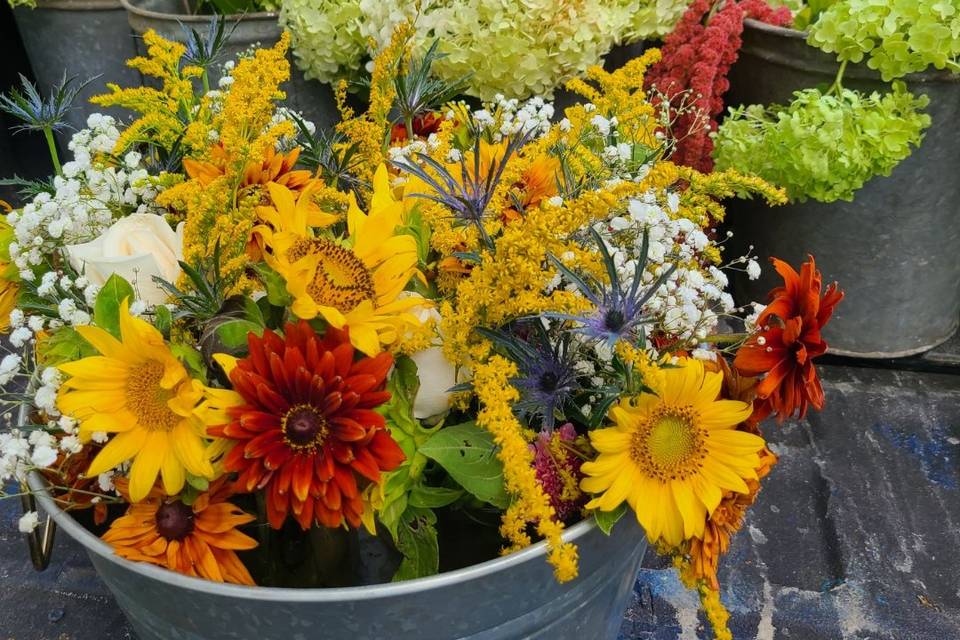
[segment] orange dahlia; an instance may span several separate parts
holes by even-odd
[[[255,585],[252,577],[236,555],[236,550],[250,550],[258,545],[254,539],[235,529],[256,519],[227,501],[232,492],[224,477],[211,483],[209,489],[188,505],[178,498],[167,498],[161,487],[154,487],[143,501],[131,504],[125,515],[115,520],[102,538],[114,548],[116,554],[127,559],[154,564],[184,574],[214,581],[248,585]],[[128,482],[125,478],[117,478],[114,483],[125,499],[129,501]]]
[[[246,492],[265,489],[268,521],[273,528],[280,528],[289,514],[306,530],[315,522],[334,529],[345,522],[359,528],[364,509],[361,497],[362,483],[380,483],[381,472],[393,470],[404,460],[404,453],[386,430],[383,416],[372,410],[391,397],[383,388],[394,358],[387,352],[357,360],[347,332],[330,327],[321,338],[306,321],[287,324],[284,337],[267,329],[261,338],[251,333],[248,338],[249,356],[232,362],[222,359],[240,403],[225,410],[231,422],[209,430],[209,434],[234,442],[222,460],[225,470],[238,473],[237,486]]]
[[[248,162],[243,167],[243,178],[240,184],[241,188],[258,184],[263,185],[273,182],[284,186],[293,191],[301,191],[315,181],[310,170],[293,170],[301,150],[297,147],[286,153],[278,153],[272,148],[268,148],[261,159]],[[228,165],[232,160],[222,144],[218,143],[210,148],[210,161],[200,161],[188,158],[184,159],[183,164],[185,171],[190,178],[195,179],[205,186],[225,173]]]
[[[774,267],[784,279],[784,285],[770,292],[770,302],[757,321],[760,330],[750,337],[737,353],[733,366],[742,374],[749,376],[766,375],[755,389],[762,413],[775,413],[781,421],[797,412],[803,418],[810,404],[819,410],[823,405],[823,390],[812,360],[825,352],[828,347],[820,332],[829,320],[836,304],[844,297],[836,283],[830,284],[821,297],[822,279],[812,256],[802,265],[799,275],[790,265],[776,258],[771,259]]]

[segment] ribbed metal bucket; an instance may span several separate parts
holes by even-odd
[[[166,39],[182,42],[186,41],[185,27],[204,33],[212,16],[187,14],[181,0],[120,0],[127,13],[130,27],[137,33],[141,35],[151,28]],[[328,128],[339,120],[331,87],[314,80],[306,80],[300,70],[291,62],[291,79],[282,89],[288,94],[285,105],[302,112],[306,118],[322,128]],[[276,12],[257,12],[228,17],[228,29],[234,29],[225,49],[227,59],[255,45],[271,46],[278,41],[282,33]],[[212,83],[213,87],[219,78],[215,76]]]
[[[130,562],[115,555],[110,547],[57,507],[43,489],[43,481],[34,475],[30,481],[41,507],[54,518],[59,528],[84,546],[99,573],[142,640],[294,640],[312,638],[355,640],[443,640],[450,639],[495,640],[615,640],[647,545],[642,530],[628,513],[607,537],[589,520],[570,527],[563,538],[578,545],[580,557],[580,576],[568,584],[558,585],[545,558],[545,543],[539,543],[511,555],[436,576],[392,584],[332,589],[287,589],[226,585],[188,577],[146,564]]]
[[[139,83],[139,74],[126,66],[126,60],[136,55],[134,39],[127,21],[126,13],[118,0],[37,0],[37,8],[17,7],[14,11],[15,19],[35,77],[43,95],[49,94],[51,86],[60,81],[64,74],[77,77],[80,82],[100,75],[82,91],[66,121],[75,129],[83,128],[90,113],[99,111],[121,116],[122,110],[106,110],[88,103],[90,96],[105,93],[108,81],[123,85],[135,85]],[[72,132],[61,133],[58,138],[64,148]]]
[[[875,177],[856,193],[854,201],[827,204],[811,201],[771,209],[756,201],[729,202],[726,216],[734,235],[727,254],[737,256],[752,244],[763,260],[772,254],[796,265],[812,253],[827,282],[838,280],[847,294],[824,333],[833,353],[872,358],[898,357],[923,352],[947,340],[956,331],[960,314],[960,134],[960,76],[938,71],[910,75],[906,79],[911,91],[929,95],[932,123],[921,146],[895,168],[889,177]],[[743,49],[730,74],[731,85],[726,104],[788,103],[794,90],[831,83],[839,68],[834,57],[805,44],[805,33],[747,20],[743,37]],[[769,267],[759,281],[751,282],[742,276],[734,279],[734,294],[739,304],[765,300],[765,294],[779,279]],[[850,65],[844,74],[844,86],[867,91],[888,91],[878,75],[863,65]]]

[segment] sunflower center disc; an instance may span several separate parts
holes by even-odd
[[[130,368],[125,387],[125,392],[127,407],[134,415],[141,426],[151,430],[170,431],[178,424],[181,418],[168,408],[167,401],[173,397],[173,392],[162,388],[160,383],[164,373],[164,366],[160,361],[150,360]]]
[[[696,415],[691,407],[662,407],[656,411],[643,423],[635,434],[631,448],[631,457],[652,476],[664,482],[688,477],[697,471],[706,455],[703,430],[696,423]]]
[[[312,282],[307,287],[307,291],[316,303],[320,305],[333,307],[344,313],[348,313],[365,300],[374,300],[376,294],[372,275],[360,258],[349,249],[324,239],[314,239],[311,251],[319,258]]]
[[[287,412],[282,421],[282,430],[286,440],[290,446],[296,449],[302,449],[313,448],[322,444],[327,432],[327,427],[322,415],[313,407],[308,405],[296,405]]]
[[[168,540],[181,540],[190,534],[194,528],[194,514],[191,508],[186,505],[181,501],[177,500],[172,502],[164,503],[158,508],[155,518],[158,533]]]

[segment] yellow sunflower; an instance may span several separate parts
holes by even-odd
[[[203,397],[203,386],[191,379],[183,366],[173,355],[156,328],[130,315],[126,299],[121,305],[119,317],[122,340],[118,340],[105,330],[90,326],[78,326],[75,330],[101,354],[60,365],[60,370],[69,376],[60,389],[56,405],[62,413],[79,421],[79,435],[86,442],[96,431],[113,434],[87,470],[87,476],[95,476],[132,459],[129,475],[130,498],[136,503],[148,495],[158,475],[162,476],[164,490],[171,495],[179,493],[184,485],[186,472],[213,480],[214,470],[205,454],[205,425],[194,409]]]
[[[401,296],[410,278],[419,275],[416,241],[412,236],[395,232],[403,222],[403,204],[394,198],[385,166],[381,165],[376,172],[369,213],[364,215],[351,195],[347,217],[348,237],[342,241],[326,237],[314,237],[305,221],[305,216],[289,209],[292,198],[273,197],[278,217],[299,221],[265,237],[267,263],[285,278],[287,291],[295,299],[290,308],[298,318],[309,319],[319,316],[336,328],[348,327],[351,343],[368,356],[381,352],[381,345],[393,344],[407,328],[420,323],[410,309],[425,304],[422,296]]]
[[[626,500],[635,513],[651,542],[662,540],[672,547],[691,537],[702,538],[707,517],[715,510],[726,492],[749,493],[747,479],[756,480],[760,452],[766,444],[761,437],[736,429],[751,413],[751,406],[744,402],[718,399],[724,378],[720,372],[706,372],[701,361],[686,358],[677,367],[660,369],[654,387],[660,395],[643,393],[637,397],[623,399],[609,414],[615,426],[590,432],[590,441],[599,454],[595,461],[583,463],[581,489],[596,496],[586,507],[610,512]]]

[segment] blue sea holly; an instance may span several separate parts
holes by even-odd
[[[649,247],[648,233],[644,231],[639,259],[637,260],[634,275],[629,285],[622,282],[614,261],[599,233],[591,228],[591,233],[599,249],[609,282],[604,284],[588,274],[579,274],[568,268],[553,255],[547,256],[565,278],[574,285],[581,294],[593,304],[593,309],[580,315],[552,313],[543,314],[548,317],[576,322],[573,331],[593,340],[601,342],[610,350],[621,338],[634,343],[639,341],[643,325],[651,323],[655,319],[645,314],[644,305],[667,280],[676,269],[675,264],[665,268],[656,280],[646,288],[641,288]]]
[[[577,355],[569,332],[552,339],[538,318],[529,322],[519,323],[509,332],[479,327],[475,330],[502,349],[507,357],[517,365],[518,375],[510,382],[520,393],[520,398],[514,406],[519,415],[532,419],[541,416],[543,428],[550,432],[555,424],[556,414],[571,397],[581,390],[576,369]]]

